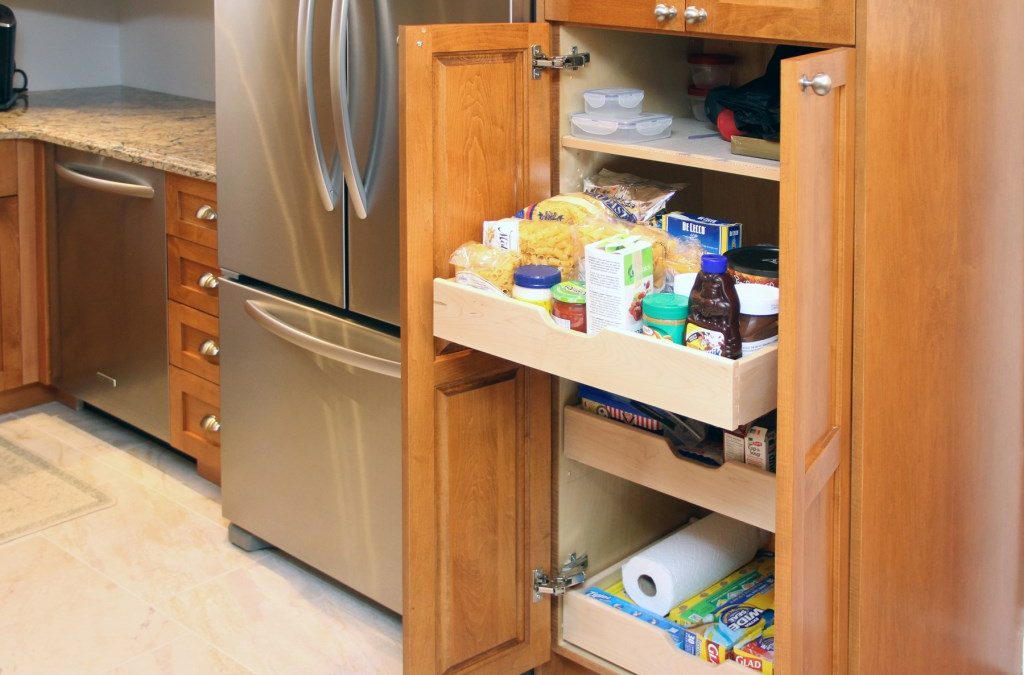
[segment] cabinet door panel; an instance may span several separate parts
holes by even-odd
[[[451,276],[448,256],[463,242],[480,239],[483,220],[503,217],[550,193],[550,75],[531,78],[531,45],[550,48],[549,29],[545,24],[405,26],[400,33],[401,93],[401,228],[403,359],[404,610],[405,668],[407,673],[524,672],[547,661],[550,655],[550,603],[533,601],[532,570],[550,565],[551,377],[487,355],[440,343],[433,336],[432,278]]]
[[[786,60],[782,65],[782,145],[780,195],[780,287],[779,414],[777,500],[777,630],[779,667],[790,673],[824,673],[845,670],[848,551],[852,297],[854,50],[843,48]],[[800,87],[800,78],[825,73],[832,79],[831,90],[823,96]]]
[[[707,18],[699,23],[687,24],[686,30],[690,33],[821,44],[855,44],[855,0],[695,0],[693,4],[707,11]]]
[[[21,310],[22,305],[21,248],[18,209],[18,197],[0,197],[0,391],[14,388],[23,385],[21,344],[22,331]]]

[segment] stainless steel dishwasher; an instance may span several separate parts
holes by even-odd
[[[163,172],[75,150],[56,149],[58,336],[56,384],[60,389],[166,442],[170,438],[166,312],[167,299],[164,182]]]

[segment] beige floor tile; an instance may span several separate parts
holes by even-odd
[[[257,673],[400,673],[402,669],[401,622],[396,616],[374,607],[301,569],[277,554],[271,554],[257,563],[234,571],[160,604],[163,610],[240,662]]]
[[[2,673],[101,673],[133,657],[164,645],[185,634],[185,629],[147,603],[119,587],[40,536],[32,536],[0,548],[0,647]]]
[[[193,634],[187,634],[171,643],[146,653],[123,664],[111,672],[119,675],[243,675],[251,672],[240,664]]]

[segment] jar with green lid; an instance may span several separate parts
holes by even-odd
[[[675,343],[682,345],[688,311],[688,298],[674,293],[660,293],[646,296],[643,301],[642,309],[643,313],[643,334],[661,339],[670,340]]]
[[[553,306],[552,315],[557,325],[576,331],[586,333],[587,329],[586,314],[586,288],[583,281],[566,281],[555,285],[552,289]]]

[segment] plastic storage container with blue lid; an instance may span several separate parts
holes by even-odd
[[[598,119],[616,119],[637,117],[642,111],[642,104],[645,94],[644,90],[631,88],[604,88],[587,90],[583,94],[586,114]]]

